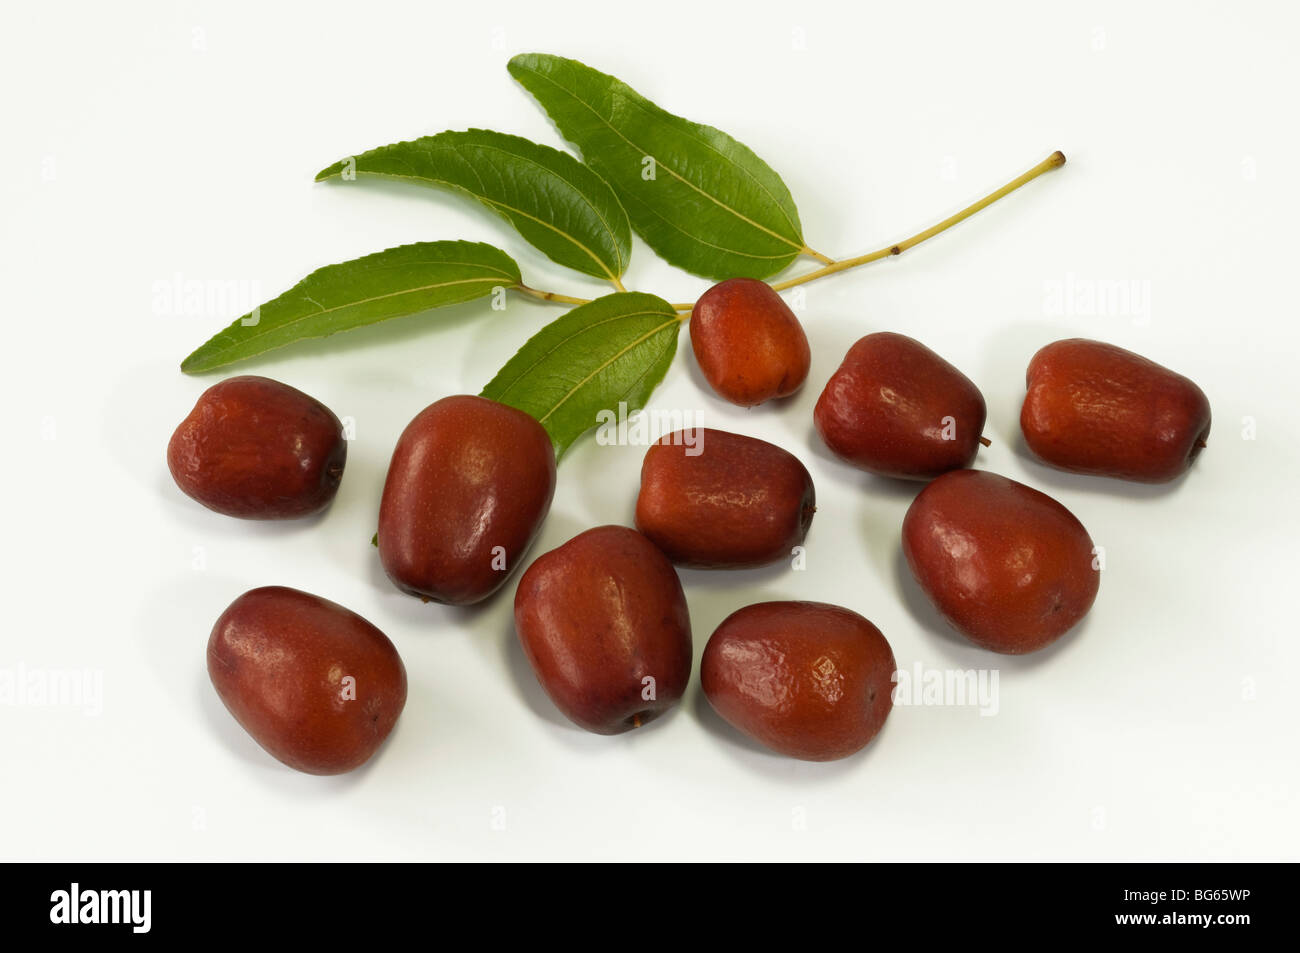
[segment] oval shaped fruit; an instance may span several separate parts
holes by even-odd
[[[406,670],[394,646],[382,632],[359,615],[331,601],[291,588],[273,586],[254,589],[238,597],[217,620],[207,646],[207,669],[217,693],[234,718],[268,753],[292,768],[309,774],[330,775],[351,771],[368,761],[389,735],[404,706],[407,692]]]
[[[784,601],[755,604],[734,612],[719,625],[706,645],[701,666],[702,687],[708,700],[721,717],[743,733],[779,753],[804,760],[825,761],[847,757],[865,747],[881,729],[891,709],[895,661],[890,645],[877,628],[861,615],[837,606],[813,602]]]
[[[416,416],[402,433],[392,457],[381,500],[378,535],[379,557],[388,576],[401,590],[428,600],[462,606],[484,600],[501,586],[534,539],[550,507],[556,484],[556,459],[549,435],[533,417],[512,407],[476,396],[461,395],[440,399]]]
[[[598,734],[617,734],[647,724],[677,703],[686,688],[693,660],[689,615],[680,580],[665,556],[645,537],[631,528],[610,525],[590,529],[535,560],[521,578],[515,598],[515,623],[521,646],[544,690],[564,715],[581,727]]]
[[[764,565],[787,556],[804,539],[816,508],[814,486],[809,472],[796,457],[771,443],[726,431],[698,428],[666,435],[649,448],[644,458],[636,510],[636,527],[676,564],[696,568],[738,568]]]
[[[338,490],[346,460],[347,446],[340,420],[319,401],[285,384],[264,377],[240,375],[210,386],[171,436],[167,451],[168,468],[180,489],[207,508],[226,515],[250,519],[285,519],[309,516],[327,508]]]
[[[1185,472],[1206,445],[1211,423],[1210,403],[1202,390],[1191,380],[1130,351],[1095,340],[1069,339],[1048,344],[1034,355],[1027,370],[1027,391],[1021,414],[1021,428],[1030,451],[1043,462],[1063,470],[1149,483],[1168,482]]]
[[[1067,508],[1044,493],[999,475],[983,471],[961,470],[944,474],[925,487],[908,508],[902,527],[902,546],[908,565],[922,590],[946,620],[973,643],[1000,653],[1019,654],[1042,649],[1074,626],[1092,606],[1098,591],[1100,574],[1094,567],[1094,545],[1085,528]]]
[[[689,324],[693,351],[704,377],[719,396],[740,406],[751,406],[795,393],[802,385],[810,367],[810,349],[802,326],[790,308],[765,281],[739,277],[714,285],[696,301]]]
[[[853,345],[819,397],[814,413],[814,425],[829,449],[841,459],[867,471],[888,477],[928,480],[950,470],[970,466],[977,454],[986,417],[986,405],[980,390],[955,367],[915,339],[900,334],[883,332],[865,336]]]

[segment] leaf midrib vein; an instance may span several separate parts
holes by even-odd
[[[801,250],[803,246],[801,242],[795,242],[751,219],[686,179],[670,166],[662,162],[649,151],[638,145],[616,128],[600,113],[573,92],[534,69],[526,67],[520,67],[555,87],[585,108],[613,133],[642,155],[655,157],[656,167],[665,169],[676,179],[686,186],[754,228],[767,234],[789,245],[796,250]],[[734,161],[728,160],[731,165],[739,167]]]
[[[498,277],[490,276],[481,278],[463,279],[420,286],[348,302],[339,305],[302,315],[285,322],[270,324],[261,330],[243,335],[225,347],[214,348],[211,353],[221,355],[246,344],[266,334],[290,328],[302,321],[348,308],[357,307],[373,302],[403,295],[435,290],[444,287],[483,282],[501,283]],[[517,280],[500,272],[500,276],[505,278],[513,285]],[[310,300],[315,300],[306,295],[302,295]],[[287,294],[294,294],[292,290]]]

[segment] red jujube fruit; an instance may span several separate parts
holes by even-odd
[[[1206,445],[1211,423],[1210,403],[1202,390],[1191,380],[1130,351],[1098,341],[1068,338],[1045,346],[1033,356],[1027,371],[1027,393],[1021,410],[1021,428],[1028,448],[1041,461],[1064,470],[1147,483],[1169,482],[1185,472]]]
[[[907,563],[924,593],[951,625],[975,644],[1002,653],[1019,654],[1042,649],[1072,628],[1090,609],[1098,592],[1100,573],[1094,566],[1094,545],[1086,529],[1065,506],[1044,493],[994,473],[959,469],[940,476],[924,488],[909,507],[902,526],[902,546]]]
[[[785,601],[754,604],[732,613],[716,629],[705,648],[701,668],[702,687],[711,705],[726,722],[776,752],[804,760],[825,761],[846,757],[864,748],[880,730],[891,710],[895,660],[887,640],[870,621],[847,609],[822,603]]]
[[[349,772],[366,762],[387,738],[404,707],[407,691],[406,671],[394,646],[380,630],[357,614],[331,601],[291,588],[271,586],[248,591],[233,602],[217,620],[207,646],[207,669],[218,695],[236,720],[267,752],[294,769],[318,776]]]
[[[692,662],[691,628],[686,602],[678,576],[666,557],[642,534],[623,526],[603,526],[588,530],[535,560],[521,578],[515,597],[515,623],[521,646],[544,690],[564,715],[584,729],[601,734],[618,734],[646,724],[677,704],[687,685]]]
[[[550,437],[533,417],[513,407],[475,396],[462,395],[440,399],[417,415],[402,433],[391,460],[379,509],[378,550],[386,574],[400,589],[427,600],[458,605],[477,603],[501,587],[538,533],[551,504],[556,484],[556,460]]]
[[[810,364],[810,348],[805,334],[794,312],[766,282],[747,278],[726,279],[705,292],[695,303],[689,324],[693,352],[704,376],[717,395],[740,406],[751,406],[795,393],[806,379]]]
[[[167,450],[168,467],[178,486],[189,496],[215,512],[246,519],[288,519],[310,516],[327,508],[337,492],[346,462],[347,444],[340,420],[319,401],[281,382],[258,376],[239,376],[222,381],[207,389],[170,439]]]
[[[636,510],[636,526],[676,564],[696,568],[735,568],[760,566],[791,555],[792,548],[803,541],[815,511],[815,492],[810,474],[798,459],[783,449],[765,441],[724,431],[699,428],[667,435],[649,448],[644,458]]]
[[[882,331],[862,338],[852,346],[820,395],[814,411],[814,425],[829,449],[839,458],[869,472],[888,477],[927,480],[947,471],[969,466],[976,457],[986,417],[986,405],[980,390],[955,367],[918,341],[900,334]]]

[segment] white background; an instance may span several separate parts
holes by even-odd
[[[1297,384],[1295,6],[1281,3],[756,4],[462,3],[26,4],[7,9],[0,49],[5,174],[0,179],[0,287],[4,288],[4,605],[0,668],[83,668],[103,673],[103,710],[0,704],[0,856],[15,859],[571,858],[1106,859],[1298,858],[1295,672]],[[705,424],[757,435],[791,449],[811,467],[819,496],[805,571],[683,572],[698,652],[726,614],[753,601],[793,597],[842,603],[875,621],[903,666],[999,669],[1001,711],[899,707],[865,753],[831,765],[793,762],[756,750],[713,716],[694,682],[678,711],[643,731],[608,739],[571,728],[541,694],[514,641],[511,581],[491,603],[467,611],[422,605],[387,584],[370,543],[387,459],[405,422],[439,396],[477,390],[559,308],[515,299],[504,314],[477,303],[307,344],[229,369],[281,378],[356,421],[345,478],[335,506],[319,521],[263,526],[210,514],[177,491],[164,468],[165,441],[204,388],[224,376],[183,377],[177,362],[239,312],[166,301],[174,281],[238,282],[269,299],[316,267],[406,242],[447,238],[490,240],[516,255],[530,284],[591,297],[608,289],[544,260],[505,224],[454,196],[408,186],[313,184],[313,173],[344,154],[445,129],[484,125],[561,146],[558,134],[504,69],[513,52],[561,52],[618,75],[668,109],[725,128],[780,171],[798,203],[810,245],[841,257],[907,237],[1062,148],[1069,164],[908,255],[809,286],[803,316],[814,350],[809,384],[790,402],[746,411],[719,402],[702,386],[686,338],[653,406],[701,412]],[[1074,510],[1108,554],[1099,599],[1083,625],[1052,648],[1025,659],[993,656],[950,636],[900,567],[899,524],[916,487],[870,478],[830,460],[810,428],[819,389],[856,337],[885,328],[915,335],[964,370],[987,395],[992,443],[977,464],[1042,488]],[[264,583],[303,587],[360,611],[395,640],[410,672],[410,699],[391,741],[365,769],[338,779],[299,776],[264,754],[225,712],[206,679],[203,651],[212,621],[237,594]],[[1199,381],[1214,406],[1211,444],[1184,482],[1158,489],[1055,473],[1028,461],[1016,443],[1024,367],[1039,345],[1078,334],[1132,348]],[[598,446],[589,436],[562,461],[558,494],[534,556],[594,524],[631,521],[642,448]],[[1052,293],[1131,281],[1150,301],[1099,313],[1053,314]],[[707,282],[669,269],[638,242],[627,286],[691,301]]]

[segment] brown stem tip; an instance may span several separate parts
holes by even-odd
[[[986,437],[981,435],[978,439],[981,444],[985,447],[991,446],[991,441]]]
[[[1202,438],[1198,438],[1195,444],[1196,447],[1200,449],[1206,449],[1207,445],[1206,441]]]

